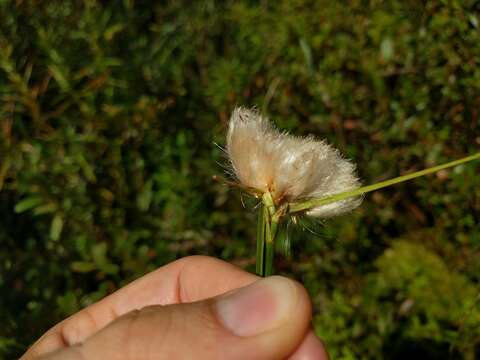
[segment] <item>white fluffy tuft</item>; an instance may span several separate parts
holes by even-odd
[[[227,151],[234,172],[239,182],[247,187],[253,188],[263,193],[269,191],[277,204],[287,201],[292,202],[314,198],[321,198],[359,187],[360,183],[355,174],[355,166],[350,162],[342,157],[338,151],[324,141],[320,141],[311,136],[303,138],[290,135],[279,131],[265,118],[256,111],[240,107],[235,109],[230,119],[227,137]],[[307,215],[315,217],[332,217],[352,210],[361,203],[361,198],[357,197],[336,202],[308,210]]]

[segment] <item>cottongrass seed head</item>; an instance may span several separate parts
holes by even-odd
[[[252,188],[261,193],[270,192],[275,204],[291,203],[314,198],[320,198],[357,188],[361,185],[355,173],[355,165],[343,158],[339,152],[324,141],[317,140],[313,136],[303,137],[297,137],[278,130],[264,117],[257,111],[239,107],[234,110],[230,119],[227,137],[227,151],[233,171],[238,181],[245,187]],[[361,204],[361,197],[343,200],[309,209],[306,214],[313,217],[325,218],[335,216],[349,211]]]

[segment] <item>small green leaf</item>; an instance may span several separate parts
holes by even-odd
[[[61,296],[57,297],[57,305],[59,309],[60,312],[65,315],[68,315],[73,313],[79,309],[79,305],[76,297],[74,292],[70,291]]]
[[[380,48],[381,54],[384,60],[388,61],[389,60],[393,57],[394,53],[394,48],[392,39],[390,37],[386,37],[381,43]]]
[[[106,255],[107,245],[105,242],[95,244],[92,249],[92,254],[93,260],[97,265],[102,266],[107,263]]]
[[[307,67],[309,72],[313,72],[314,69],[313,64],[313,58],[311,48],[310,46],[304,38],[303,38],[301,39],[300,40],[300,46],[304,56]]]
[[[15,205],[14,209],[15,213],[21,213],[33,208],[36,207],[41,204],[43,200],[40,198],[36,196],[31,196],[33,197],[28,197],[20,201]]]
[[[61,215],[60,214],[56,214],[53,218],[51,223],[50,232],[50,238],[55,241],[57,241],[60,237],[63,226],[63,219]]]
[[[85,273],[90,272],[96,269],[96,265],[94,263],[88,262],[72,262],[70,266],[70,267],[74,272]]]
[[[473,14],[469,14],[468,17],[470,24],[476,28],[477,30],[479,27],[479,21],[477,17]]]
[[[70,85],[67,79],[67,77],[63,69],[59,66],[55,64],[52,64],[48,66],[48,68],[50,72],[60,87],[62,91],[66,91],[70,90]]]
[[[123,24],[115,24],[108,28],[104,33],[104,38],[108,41],[112,40],[115,35],[120,32],[125,28],[125,25]]]
[[[96,178],[93,167],[92,167],[82,154],[79,154],[77,158],[79,164],[85,176],[90,182],[94,183],[96,182]]]
[[[144,187],[141,192],[137,195],[137,204],[138,208],[142,211],[146,211],[149,209],[153,195],[152,188],[153,184],[152,180],[150,180],[145,183]]]
[[[109,263],[101,266],[100,271],[101,269],[104,273],[113,275],[117,274],[119,270],[119,266],[115,264]]]
[[[33,210],[33,214],[36,216],[54,212],[56,209],[57,211],[57,206],[53,203],[47,203],[34,208]]]

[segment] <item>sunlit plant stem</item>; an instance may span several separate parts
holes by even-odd
[[[267,192],[262,195],[262,200],[258,210],[259,218],[258,216],[257,233],[257,258],[256,271],[259,276],[270,276],[273,272],[274,244],[276,233],[277,235],[278,224],[280,219],[276,210],[271,194]]]
[[[305,211],[311,208],[329,204],[338,201],[357,196],[396,184],[410,180],[419,177],[434,173],[444,169],[456,166],[471,161],[475,160],[480,158],[480,152],[454,161],[422,170],[377,183],[370,185],[361,187],[353,190],[347,191],[330,196],[318,199],[311,199],[303,202],[293,203],[289,205],[289,213]]]
[[[258,218],[256,272],[260,276],[270,276],[273,272],[274,244],[279,222],[285,216],[292,213],[305,212],[313,208],[354,197],[383,188],[419,177],[434,173],[444,169],[452,167],[475,160],[480,159],[480,152],[475,154],[450,162],[384,181],[374,184],[343,192],[322,198],[316,199],[310,199],[303,202],[299,202],[291,203],[276,209],[270,192],[265,192],[262,197],[258,212],[259,216]]]

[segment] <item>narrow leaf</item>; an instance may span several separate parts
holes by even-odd
[[[63,219],[61,215],[60,214],[56,214],[53,218],[51,223],[50,232],[50,238],[55,241],[57,241],[60,237],[63,226]]]
[[[15,213],[21,213],[31,209],[40,205],[43,201],[42,199],[36,196],[31,196],[33,197],[28,197],[20,201],[15,205],[14,209]]]
[[[437,172],[441,170],[459,165],[474,160],[480,159],[480,152],[460,159],[450,162],[405,175],[381,182],[330,196],[324,198],[307,200],[307,201],[299,203],[292,203],[289,207],[289,213],[292,213],[301,211],[305,211],[309,209],[357,196],[383,188],[419,177]]]
[[[94,263],[88,262],[73,262],[70,267],[74,272],[85,273],[92,271],[96,269],[96,265]]]

